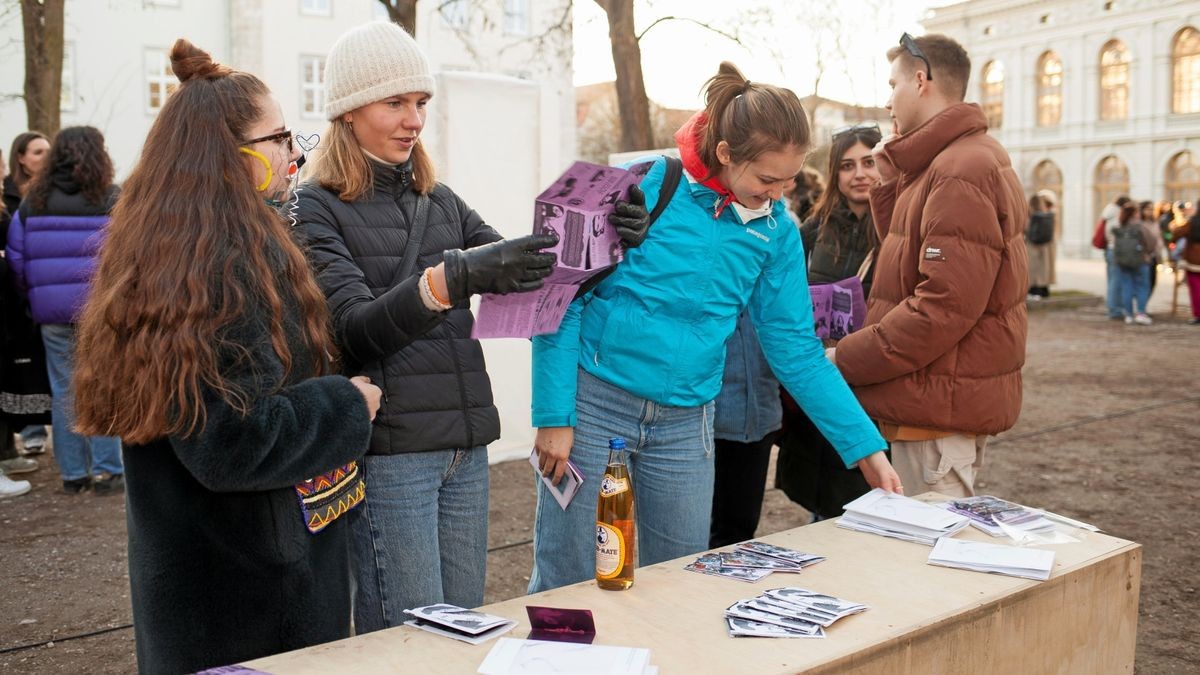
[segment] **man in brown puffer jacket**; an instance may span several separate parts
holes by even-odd
[[[1028,216],[1023,189],[1005,150],[987,133],[987,119],[977,105],[963,103],[971,65],[960,44],[942,34],[911,38],[906,33],[899,46],[890,50],[892,94],[888,104],[898,135],[878,144],[874,153],[883,180],[871,190],[871,207],[881,243],[865,328],[844,338],[831,355],[869,413],[892,443],[892,460],[908,495],[936,491],[955,496],[972,496],[975,475],[982,462],[987,436],[1011,428],[1018,416],[1022,398],[1021,371],[1025,355],[1028,266],[1022,233]]]

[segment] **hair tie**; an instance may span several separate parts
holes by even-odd
[[[752,84],[752,83],[749,79],[745,80],[743,92],[747,91],[751,88]]]

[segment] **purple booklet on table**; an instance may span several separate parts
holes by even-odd
[[[593,616],[590,610],[527,606],[527,612],[531,628],[528,639],[591,644],[595,638],[596,632]]]

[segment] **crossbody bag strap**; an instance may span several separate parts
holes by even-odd
[[[860,281],[865,284],[873,263],[876,249],[872,247],[868,252],[858,270],[856,274]]]
[[[408,239],[402,260],[396,274],[388,288],[395,287],[414,273],[425,231],[427,227],[430,198],[424,194],[418,194],[416,205]]]

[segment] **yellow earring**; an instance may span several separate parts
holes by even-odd
[[[239,151],[254,157],[260,161],[266,169],[266,177],[262,183],[256,187],[256,191],[263,192],[267,190],[273,177],[273,170],[270,161],[261,153],[245,147],[240,147]]]

